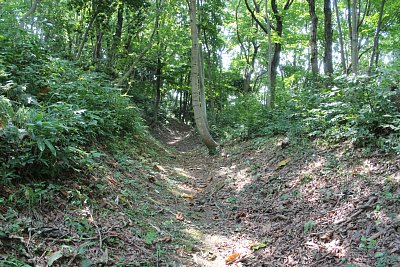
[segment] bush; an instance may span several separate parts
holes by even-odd
[[[0,174],[3,179],[24,178],[47,178],[65,176],[75,171],[90,170],[95,164],[95,158],[102,155],[93,148],[96,141],[109,142],[115,139],[130,136],[134,138],[144,134],[145,130],[138,110],[128,97],[122,96],[120,90],[110,87],[110,83],[104,74],[88,71],[83,71],[68,61],[49,57],[35,43],[36,37],[22,33],[16,36],[2,35],[4,41],[10,43],[11,38],[15,39],[12,45],[0,48]]]

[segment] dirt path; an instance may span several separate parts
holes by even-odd
[[[399,266],[400,244],[400,157],[381,156],[366,157],[356,152],[337,149],[324,150],[313,147],[303,148],[288,146],[277,140],[268,140],[259,139],[227,147],[217,156],[209,156],[190,128],[170,126],[158,131],[158,137],[176,153],[176,160],[173,167],[188,179],[177,185],[183,197],[179,202],[172,204],[174,210],[180,211],[177,217],[185,223],[186,231],[193,241],[193,246],[189,252],[181,255],[185,259],[184,266],[262,266]]]

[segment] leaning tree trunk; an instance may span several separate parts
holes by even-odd
[[[376,59],[374,58],[377,58],[377,52],[379,43],[379,39],[382,23],[383,14],[384,10],[385,2],[387,0],[382,0],[379,16],[379,18],[377,26],[375,30],[373,47],[368,69],[368,73],[370,76],[374,62],[374,60],[376,64],[378,63]]]
[[[200,93],[199,82],[199,64],[200,62],[199,57],[199,53],[198,32],[196,18],[196,0],[190,0],[190,11],[191,33],[192,42],[191,57],[191,75],[192,97],[192,102],[194,113],[195,122],[198,130],[200,134],[202,140],[209,150],[211,152],[215,151],[215,150],[218,145],[214,140],[210,134],[207,126],[205,110],[202,106],[202,98],[206,97]]]
[[[81,43],[79,47],[78,54],[77,52],[76,59],[78,60],[80,59],[83,49],[88,37],[89,32],[98,14],[96,11],[92,16],[90,21],[86,28],[85,32],[82,38]]]
[[[34,0],[32,3],[30,8],[27,13],[23,15],[20,21],[20,26],[23,30],[24,29],[26,20],[33,14],[34,14],[36,10],[38,5],[41,1],[42,0]]]

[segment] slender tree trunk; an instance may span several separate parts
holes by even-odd
[[[383,16],[384,8],[386,0],[382,0],[381,6],[380,9],[379,18],[377,26],[375,30],[373,47],[372,50],[371,57],[369,62],[368,73],[370,76],[374,62],[378,63],[377,57],[378,59],[378,52],[377,54],[379,43],[379,38],[382,24],[382,20]]]
[[[25,23],[28,18],[33,14],[35,13],[38,5],[41,1],[42,0],[33,0],[30,8],[27,13],[23,15],[20,21],[20,26],[23,30],[25,27]]]
[[[332,33],[332,15],[331,4],[331,0],[324,0],[324,37],[325,41],[324,60],[324,73],[327,75],[332,75],[333,73],[333,67],[332,46],[333,42]]]
[[[318,18],[316,14],[315,5],[315,0],[307,0],[309,5],[309,11],[311,19],[310,43],[310,49],[311,55],[310,60],[312,72],[314,76],[319,74],[318,61],[318,55],[317,38],[317,34]]]
[[[270,107],[273,108],[275,104],[276,92],[276,81],[278,70],[278,68],[280,64],[280,58],[282,47],[282,46],[281,42],[275,42],[274,47],[274,51],[271,63],[271,74],[270,103]],[[283,33],[283,19],[278,9],[277,2],[276,0],[271,0],[271,6],[276,22],[276,26],[275,28],[278,36],[281,38]],[[295,1],[291,0],[287,0],[285,5],[284,6],[283,10],[288,10],[293,3]]]
[[[117,18],[117,22],[114,35],[113,36],[112,45],[110,50],[108,62],[108,66],[111,67],[115,64],[115,59],[117,51],[117,49],[121,42],[122,33],[123,25],[123,21],[124,3],[122,2],[118,4]]]
[[[93,56],[93,62],[95,62],[101,59],[102,53],[101,54],[102,46],[102,42],[103,34],[101,31],[101,25],[98,23],[96,23],[96,42],[94,47]]]
[[[205,93],[206,92],[205,88],[205,84],[204,65],[203,54],[202,52],[203,50],[201,45],[199,45],[199,53],[198,57],[199,61],[198,67],[199,65],[199,84],[201,105],[202,109],[202,113],[204,114],[204,118],[207,128],[209,129],[207,114],[207,109]]]
[[[199,86],[199,79],[200,75],[199,70],[199,66],[200,62],[199,57],[198,29],[196,15],[196,0],[190,0],[190,17],[192,46],[191,53],[191,76],[192,98],[192,102],[194,113],[194,117],[197,128],[204,143],[207,147],[211,153],[215,150],[218,145],[211,136],[207,127],[206,119],[206,115],[202,106],[202,97]]]
[[[98,14],[96,11],[92,16],[90,21],[86,28],[85,32],[82,38],[78,51],[77,56],[76,54],[76,59],[79,60],[81,56],[83,49],[88,37],[88,35],[93,24]]]
[[[131,65],[127,72],[121,77],[117,83],[117,86],[122,86],[124,83],[133,72],[135,69],[138,63],[152,46],[153,42],[153,40],[158,30],[159,24],[159,17],[161,9],[162,1],[163,0],[158,0],[160,1],[156,1],[157,8],[156,12],[155,25],[147,46],[143,49],[136,59]]]
[[[207,32],[203,31],[204,35],[204,41],[207,52],[207,77],[209,88],[209,96],[210,104],[209,109],[212,121],[215,121],[214,112],[214,83],[212,77],[212,66],[211,55],[211,51],[208,44],[206,33]]]
[[[358,52],[359,54],[358,47],[358,26],[357,28],[358,23],[358,19],[357,0],[352,0],[351,7],[351,55],[352,73],[357,76],[358,70]]]
[[[158,56],[157,61],[156,77],[155,90],[155,95],[153,109],[153,116],[151,126],[153,126],[157,124],[158,120],[158,116],[160,103],[161,97],[162,77],[162,67],[161,58],[159,57]]]
[[[268,76],[267,77],[267,83],[268,91],[265,92],[265,103],[267,107],[271,107],[272,105],[271,90],[271,78],[272,62],[273,51],[271,35],[271,22],[269,14],[268,4],[268,0],[266,0],[265,7],[265,14],[267,25],[268,46],[267,72]]]
[[[345,55],[344,46],[343,35],[342,30],[339,13],[337,4],[337,0],[333,0],[336,16],[337,25],[338,29],[339,39],[340,50],[341,60],[342,72],[343,74],[347,73],[346,59]]]

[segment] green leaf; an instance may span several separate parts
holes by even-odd
[[[44,151],[45,147],[45,143],[40,139],[38,140],[37,141],[38,148],[42,153]]]
[[[304,234],[307,234],[313,227],[314,226],[314,222],[311,220],[310,220],[306,222],[304,226]]]
[[[62,256],[63,258],[63,255],[61,251],[57,251],[53,253],[48,257],[48,266],[52,266],[54,262],[61,258]]]
[[[54,146],[46,139],[45,138],[44,142],[47,146],[51,152],[53,156],[56,156],[56,150]]]
[[[151,245],[153,242],[157,237],[157,233],[153,231],[148,231],[150,232],[147,232],[145,237],[144,239],[144,243],[148,245]]]
[[[81,266],[84,267],[88,267],[92,266],[92,261],[90,259],[84,258],[83,258],[80,263],[81,263]]]
[[[384,252],[379,252],[375,254],[374,257],[377,258],[381,258],[385,256],[387,254]]]

